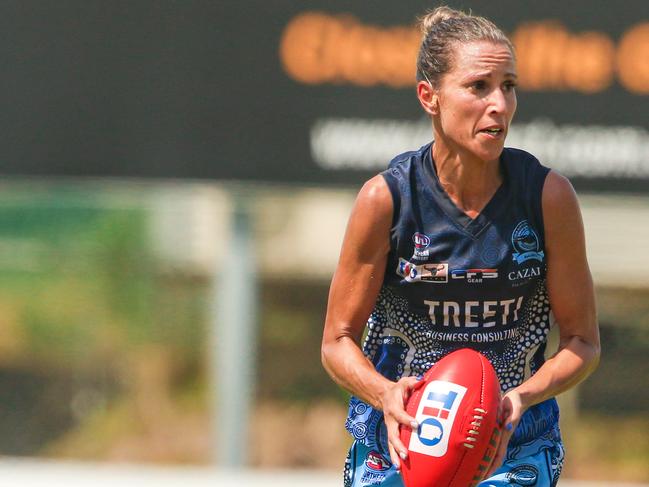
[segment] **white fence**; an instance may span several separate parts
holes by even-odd
[[[0,486],[15,487],[132,487],[296,487],[341,487],[341,474],[333,472],[313,471],[260,471],[254,470],[226,471],[205,467],[157,467],[133,465],[57,462],[14,459],[1,459],[0,464]],[[560,482],[560,487],[649,487],[641,484],[626,484],[610,482],[582,482],[565,480]]]

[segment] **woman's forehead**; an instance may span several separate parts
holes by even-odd
[[[477,41],[475,42],[463,43],[455,42],[453,48],[453,64],[451,71],[457,74],[462,72],[503,70],[511,73],[515,75],[515,60],[512,52],[507,44],[488,41]]]

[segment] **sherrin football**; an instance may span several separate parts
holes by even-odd
[[[439,361],[427,371],[422,380],[407,402],[406,411],[417,420],[419,426],[417,432],[408,427],[401,427],[400,438],[408,450],[408,458],[400,463],[405,487],[466,487],[476,485],[483,477],[490,465],[495,454],[501,432],[497,419],[500,399],[500,385],[496,374],[488,359],[478,352],[465,348],[451,353]]]

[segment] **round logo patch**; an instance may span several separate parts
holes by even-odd
[[[536,466],[529,464],[524,464],[516,467],[506,474],[507,480],[518,485],[523,486],[532,486],[536,485],[538,477],[538,470]]]

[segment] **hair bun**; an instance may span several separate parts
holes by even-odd
[[[468,15],[463,12],[456,10],[446,6],[440,6],[431,11],[427,12],[426,14],[418,19],[421,32],[424,37],[430,32],[435,25],[452,18],[457,18],[468,17]]]

